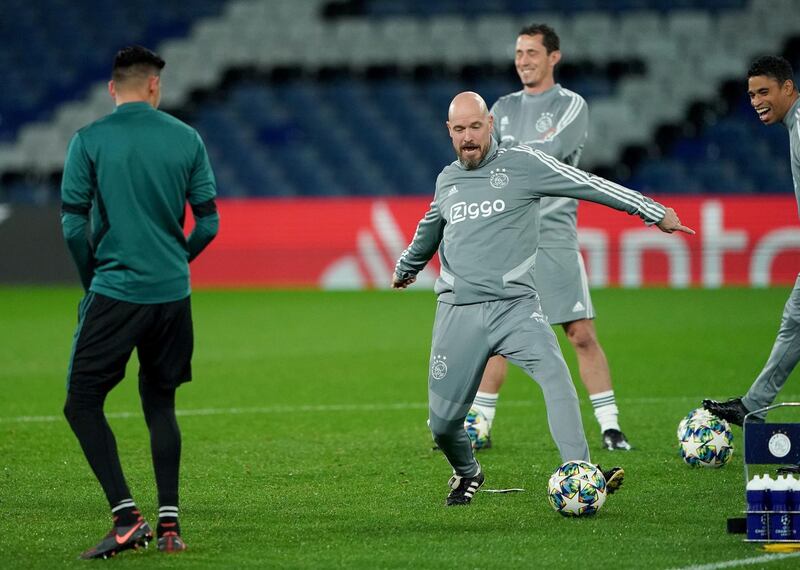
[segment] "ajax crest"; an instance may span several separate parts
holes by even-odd
[[[505,168],[500,168],[495,170],[490,171],[489,183],[492,187],[496,189],[500,189],[506,186],[509,182],[509,178],[507,174]]]
[[[783,458],[791,451],[791,441],[786,434],[778,432],[771,436],[768,442],[768,449],[772,455],[778,458]]]
[[[535,124],[535,128],[539,133],[543,133],[553,128],[553,113],[545,112],[539,117]]]
[[[448,368],[446,363],[447,357],[439,355],[435,355],[431,367],[431,375],[433,379],[437,380],[441,380],[446,376]]]

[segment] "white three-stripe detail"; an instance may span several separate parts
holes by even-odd
[[[798,141],[800,141],[800,109],[799,107],[795,114],[795,127],[798,137]]]
[[[525,152],[535,157],[552,170],[581,185],[587,185],[626,204],[633,206],[639,211],[644,212],[650,221],[657,222],[664,217],[665,211],[659,204],[645,202],[644,195],[599,177],[587,173],[583,171],[565,164],[546,154],[525,145],[520,145],[509,150],[520,152]]]
[[[585,104],[584,100],[576,94],[563,89],[559,91],[562,96],[572,97],[572,99],[566,111],[557,124],[556,130],[547,136],[545,140],[551,140],[557,136],[576,119]]]
[[[607,194],[648,213],[657,221],[663,218],[664,212],[653,204],[652,206],[646,202],[640,199],[641,195],[631,190],[607,180],[592,175],[563,163],[544,153],[530,149],[532,153],[536,152],[539,155],[534,155],[554,170],[563,174],[567,177],[574,181],[591,186]],[[571,177],[567,173],[575,174],[576,178]]]

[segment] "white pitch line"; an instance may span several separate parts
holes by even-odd
[[[742,566],[747,566],[777,561],[790,558],[800,557],[800,552],[794,552],[792,553],[779,553],[767,554],[755,557],[742,559],[719,562],[700,565],[695,565],[683,567],[675,570],[719,570],[727,568],[732,568]]]
[[[176,415],[185,417],[200,416],[261,414],[286,414],[312,412],[379,412],[417,409],[426,410],[428,405],[424,402],[402,402],[393,404],[336,404],[304,405],[295,406],[287,405],[281,405],[261,407],[241,407],[192,409],[176,410]],[[0,417],[0,423],[38,423],[59,422],[65,419],[60,415],[24,415],[22,416]],[[679,401],[700,401],[699,397],[676,396],[677,397],[644,398],[624,398],[618,400],[629,405],[651,405]],[[105,415],[110,419],[119,419],[142,418],[142,411],[135,412],[110,412]],[[539,403],[535,398],[530,400],[503,401],[502,407],[528,407]]]
[[[422,402],[403,402],[392,404],[336,404],[304,405],[295,406],[285,405],[258,407],[209,408],[176,410],[176,415],[185,417],[196,416],[263,414],[286,414],[312,412],[379,412],[418,409],[427,410],[428,403]],[[676,396],[670,397],[623,398],[617,400],[628,405],[659,405],[669,402],[700,402],[700,396]],[[44,423],[61,421],[65,418],[60,415],[44,415],[32,416],[24,415],[22,416],[0,417],[0,423]],[[105,415],[110,419],[119,419],[142,418],[142,411],[135,412],[110,412]],[[503,401],[502,407],[527,407],[535,405],[538,401],[532,400]]]
[[[252,407],[214,408],[176,410],[176,415],[184,417],[192,416],[236,415],[257,414],[319,412],[354,412],[363,411],[370,412],[415,409],[427,409],[427,403],[398,403],[396,404],[350,404],[316,405],[284,406]],[[21,416],[0,418],[0,423],[44,423],[64,420],[62,415],[43,415],[41,416]],[[142,412],[111,412],[105,414],[108,419],[122,419],[139,418],[143,416]]]

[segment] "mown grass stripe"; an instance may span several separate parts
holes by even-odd
[[[391,404],[356,404],[284,405],[257,407],[208,408],[176,410],[176,416],[203,416],[259,414],[282,413],[286,414],[310,412],[378,412],[417,409],[427,409],[427,402],[403,402]],[[629,405],[657,405],[673,402],[700,402],[702,396],[676,396],[672,397],[617,398],[618,402]],[[62,415],[23,415],[21,416],[0,417],[0,423],[44,423],[64,420]],[[125,419],[142,417],[141,411],[135,412],[110,412],[105,416],[110,419]],[[542,403],[535,400],[502,401],[502,407],[526,407]]]

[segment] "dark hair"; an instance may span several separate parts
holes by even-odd
[[[541,34],[543,37],[543,44],[548,54],[560,49],[560,40],[554,29],[545,24],[532,24],[522,28],[518,35],[526,35],[533,36]]]
[[[796,90],[797,87],[794,81],[793,72],[791,65],[788,60],[780,56],[763,56],[754,60],[749,67],[747,74],[748,78],[756,76],[766,76],[775,79],[781,86],[788,80],[792,81]]]
[[[144,78],[150,75],[160,75],[160,71],[164,68],[165,62],[162,58],[150,50],[141,46],[135,45],[120,49],[115,56],[112,72],[112,79],[116,82],[120,82],[135,77]]]

